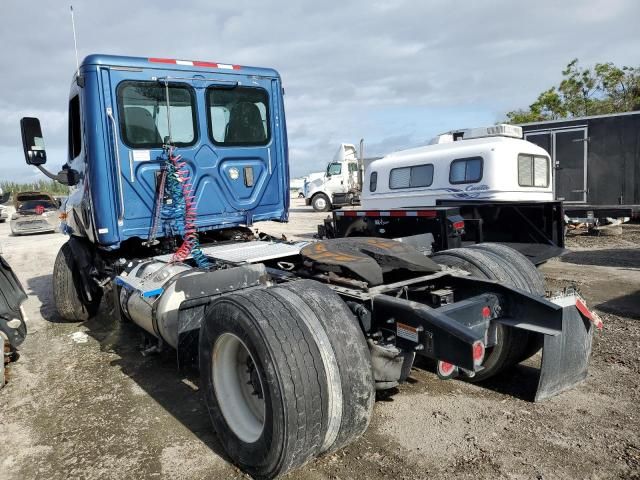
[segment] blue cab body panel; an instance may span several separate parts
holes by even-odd
[[[80,182],[73,188],[66,205],[68,226],[71,234],[85,237],[102,249],[115,250],[125,241],[132,238],[147,239],[150,232],[156,196],[156,179],[164,160],[162,147],[135,148],[127,144],[123,131],[119,90],[125,83],[148,82],[141,85],[166,85],[185,87],[191,95],[194,130],[192,143],[176,148],[176,153],[182,156],[189,174],[197,210],[196,226],[199,232],[250,224],[255,221],[272,220],[284,222],[288,220],[289,196],[288,188],[289,180],[287,138],[281,81],[278,73],[271,69],[229,66],[215,69],[215,64],[201,62],[204,66],[193,66],[196,62],[174,62],[157,59],[96,55],[90,55],[80,66],[81,81],[72,83],[70,101],[79,97],[82,140],[80,152],[68,161],[69,167],[80,172]],[[206,92],[217,87],[229,90],[240,87],[260,90],[268,105],[263,122],[269,135],[261,145],[225,145],[214,142]],[[165,220],[158,223],[157,237],[175,234]]]

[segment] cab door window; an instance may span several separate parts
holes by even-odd
[[[342,167],[343,166],[339,163],[332,163],[328,165],[327,174],[329,175],[341,175]]]
[[[80,155],[82,149],[81,126],[80,103],[79,96],[75,95],[69,102],[68,125],[68,144],[69,160],[73,160]]]

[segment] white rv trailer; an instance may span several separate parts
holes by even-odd
[[[367,166],[362,197],[362,208],[367,209],[386,209],[434,206],[438,200],[545,201],[553,200],[553,180],[549,154],[539,146],[522,139],[522,128],[510,125],[497,125],[493,126],[455,131],[438,136],[428,145],[403,151],[395,152],[372,162]]]

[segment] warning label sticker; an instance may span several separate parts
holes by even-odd
[[[418,330],[414,327],[399,322],[396,324],[397,328],[397,336],[404,339],[417,343],[419,342]]]

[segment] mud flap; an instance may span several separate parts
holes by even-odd
[[[539,380],[535,396],[535,402],[551,397],[571,388],[581,382],[587,377],[588,369],[588,363],[591,352],[593,331],[594,327],[601,328],[601,321],[596,315],[587,310],[583,300],[577,295],[567,295],[550,300],[562,307],[562,326],[561,333],[554,335],[544,335],[544,340]]]

